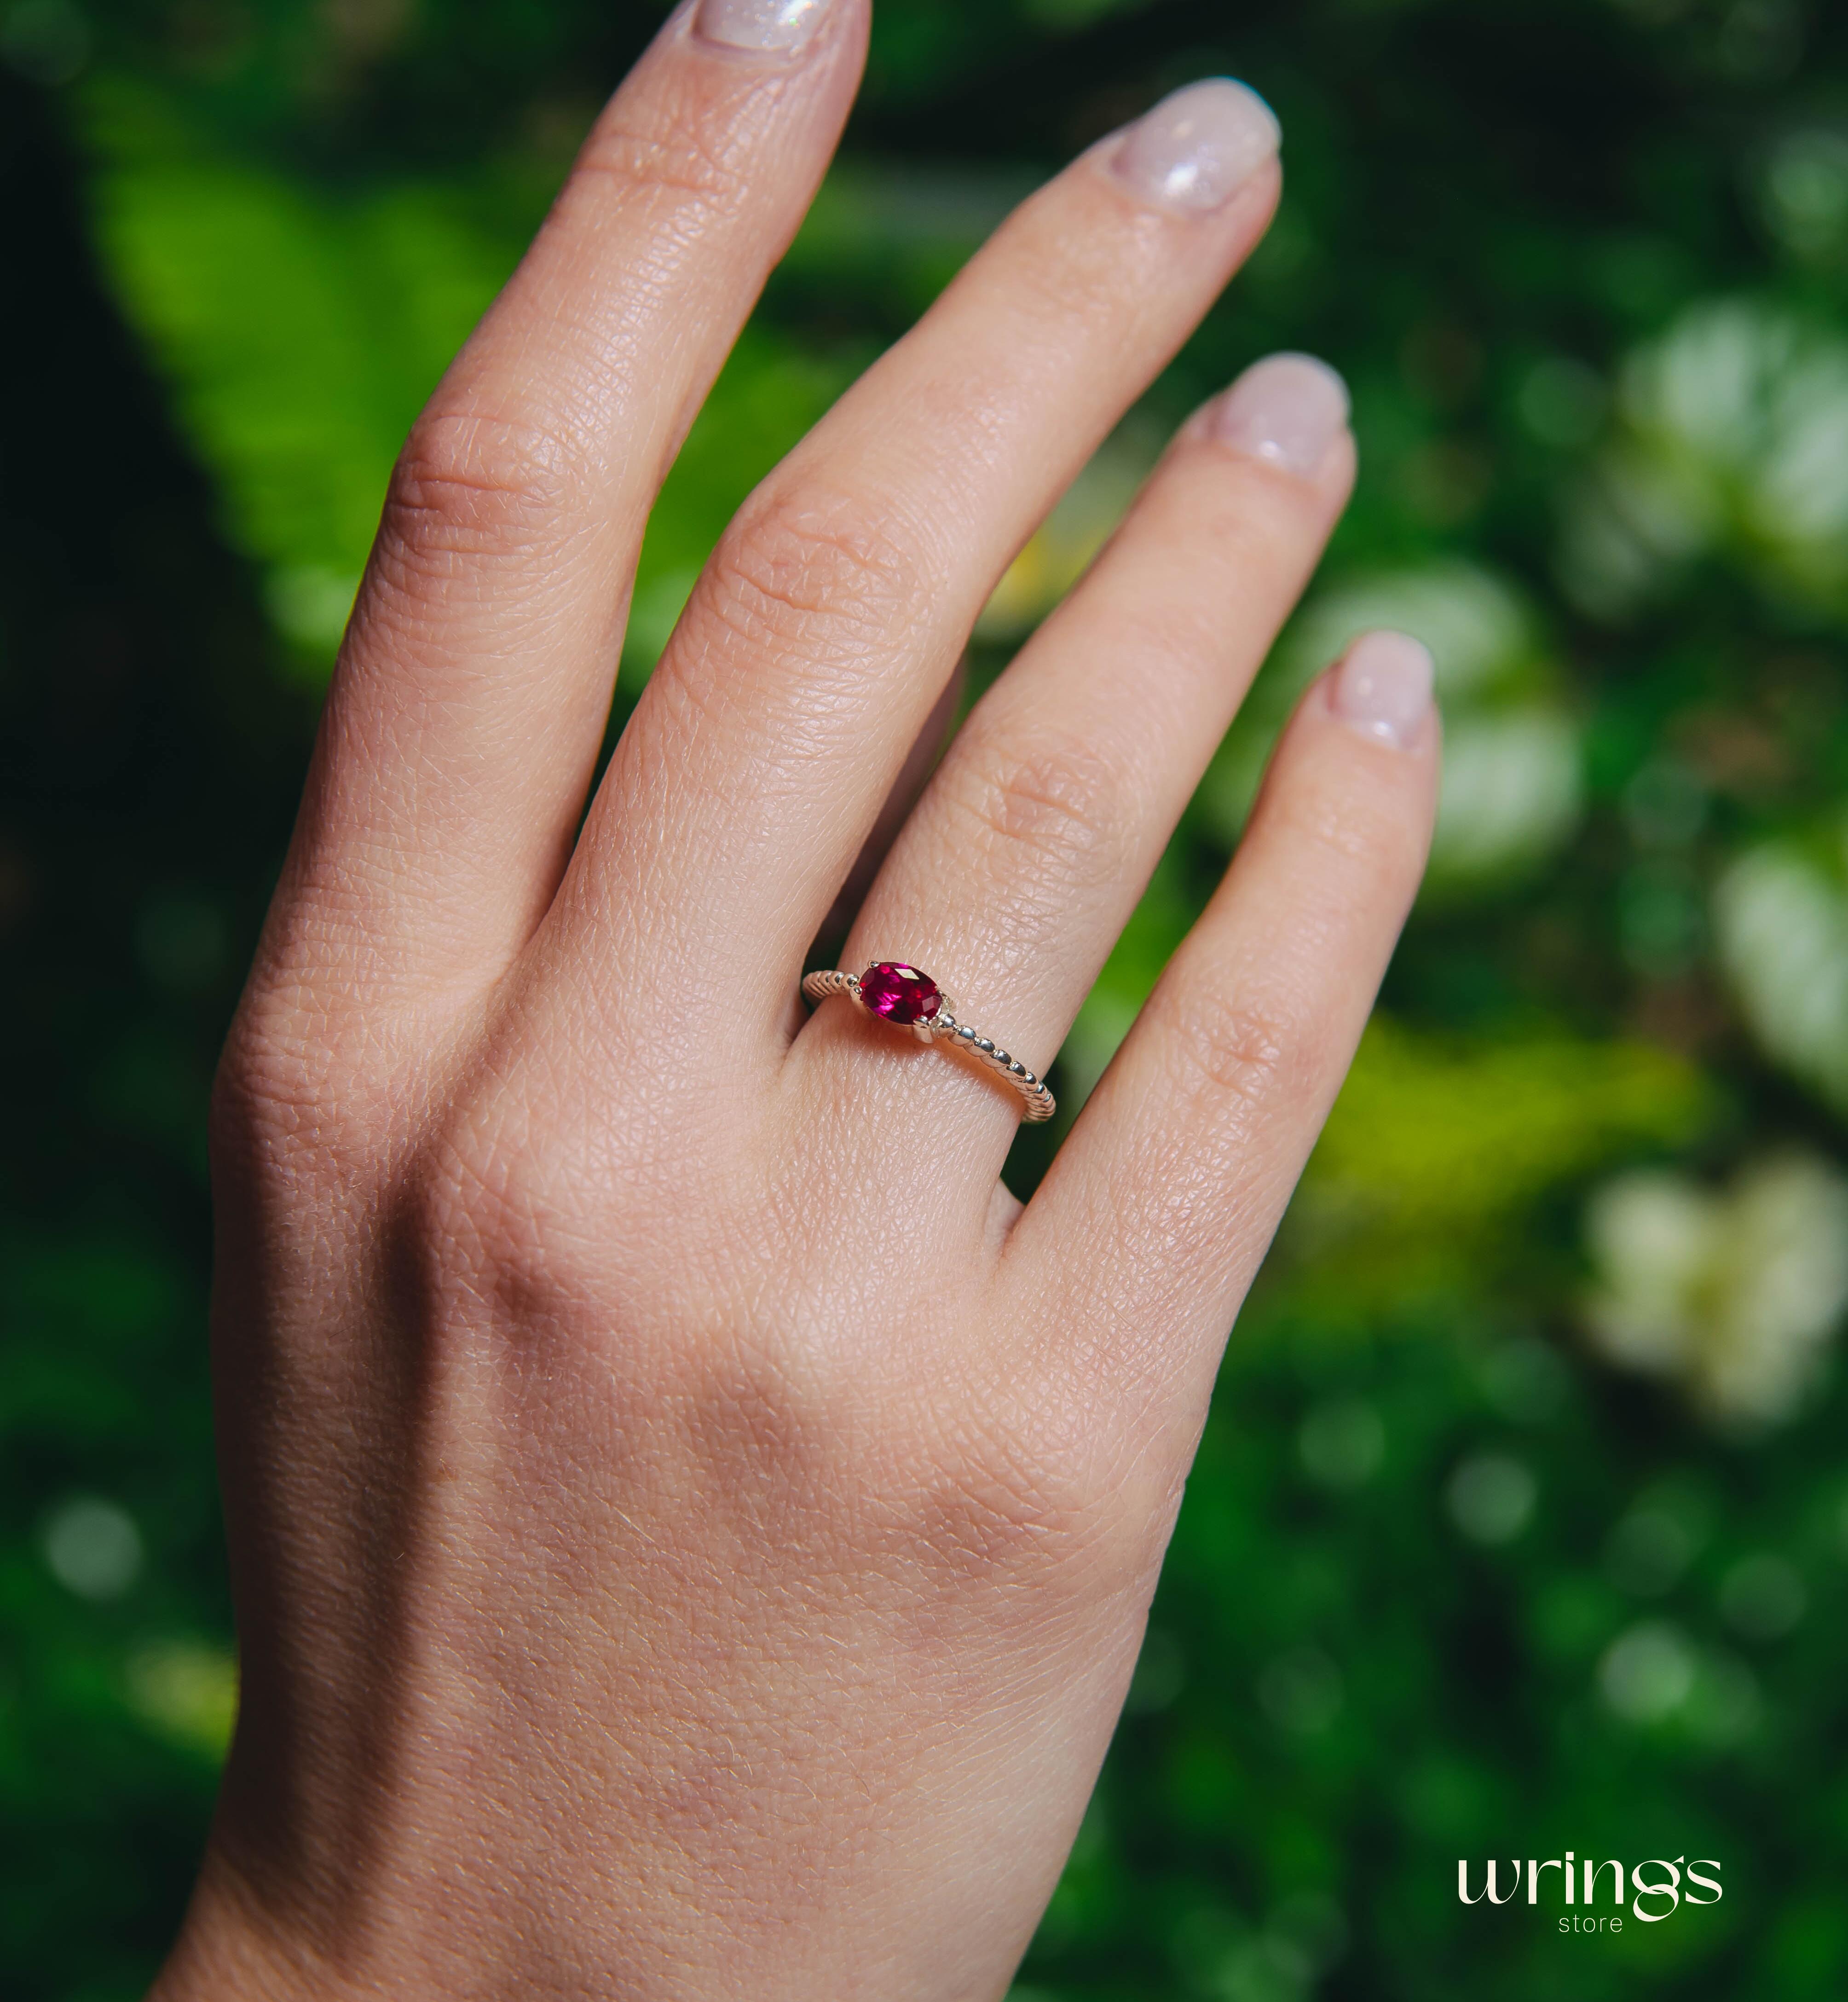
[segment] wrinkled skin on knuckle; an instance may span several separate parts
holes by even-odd
[[[408,591],[457,582],[483,566],[500,573],[549,549],[591,455],[588,446],[562,431],[438,402],[420,416],[393,469],[372,564],[376,581],[387,588]]]
[[[882,522],[865,497],[797,483],[776,487],[750,501],[720,541],[697,595],[699,612],[717,631],[756,649],[790,654],[815,666],[839,660],[859,661],[901,630],[926,599],[928,577],[902,521]]]
[[[1308,1083],[1302,1027],[1289,1010],[1248,989],[1243,993],[1229,992],[1215,982],[1198,982],[1165,1012],[1162,1046],[1183,1103],[1221,1100],[1239,1117],[1258,1118],[1292,1101]]]
[[[941,780],[951,812],[953,846],[968,845],[991,896],[1006,900],[1011,933],[1033,943],[1069,921],[1072,903],[1084,902],[1115,883],[1124,867],[1128,845],[1126,805],[1131,785],[1115,761],[1093,745],[1043,736],[1021,746],[988,738],[959,748]]]
[[[671,237],[689,242],[731,219],[744,204],[750,190],[750,171],[771,106],[761,102],[743,119],[715,119],[707,95],[690,78],[682,86],[633,105],[619,98],[598,121],[577,159],[564,199],[567,209],[584,202],[603,222],[609,196],[651,222],[668,225]],[[659,229],[650,232],[650,242],[658,239]]]

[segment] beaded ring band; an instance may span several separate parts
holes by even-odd
[[[908,1028],[920,1041],[952,1041],[1007,1082],[1022,1097],[1027,1121],[1050,1119],[1056,1108],[1053,1095],[1033,1072],[974,1027],[956,1019],[951,999],[929,975],[907,963],[878,961],[859,975],[835,969],[812,972],[803,979],[802,992],[815,1006],[835,994],[849,996],[863,1011],[898,1027]]]

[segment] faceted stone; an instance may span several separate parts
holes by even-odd
[[[929,976],[914,967],[901,963],[880,962],[868,968],[860,977],[860,994],[868,1010],[898,1025],[908,1026],[936,1015],[942,1003],[940,991]]]

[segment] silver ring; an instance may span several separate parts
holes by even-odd
[[[906,962],[877,961],[859,976],[839,970],[818,971],[806,975],[802,982],[803,996],[814,1006],[835,995],[846,995],[863,1012],[898,1027],[907,1028],[922,1043],[948,1039],[1006,1080],[1021,1097],[1027,1122],[1050,1119],[1057,1107],[1053,1094],[1034,1073],[989,1038],[956,1017],[952,999],[927,975]]]

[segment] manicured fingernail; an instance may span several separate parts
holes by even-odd
[[[1319,470],[1331,445],[1347,427],[1351,405],[1345,385],[1334,369],[1310,355],[1287,353],[1273,355],[1251,366],[1219,399],[1208,417],[1208,434],[1237,449],[1299,476],[1310,476]]]
[[[1118,176],[1142,199],[1180,210],[1198,212],[1219,207],[1277,152],[1281,136],[1278,122],[1260,97],[1243,85],[1228,78],[1212,78],[1186,86],[1160,101],[1128,130],[1112,162]]]
[[[790,52],[804,45],[814,33],[827,9],[828,0],[702,0],[696,17],[696,30],[706,39],[727,47],[751,51]]]
[[[1382,630],[1364,635],[1355,642],[1336,671],[1330,693],[1333,707],[1343,720],[1364,735],[1396,748],[1407,748],[1417,735],[1432,706],[1433,662],[1428,650],[1417,640],[1402,633]]]

